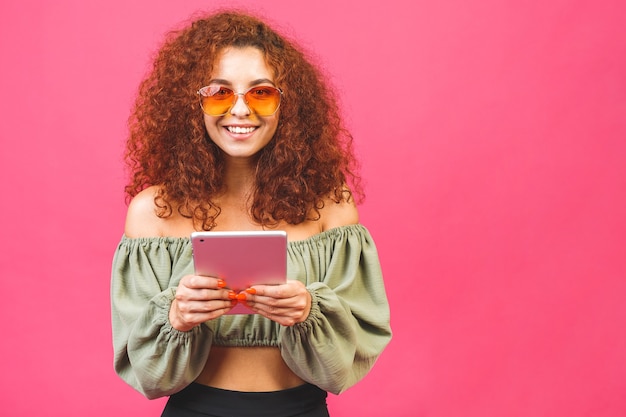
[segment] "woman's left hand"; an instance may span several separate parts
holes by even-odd
[[[275,285],[256,285],[238,294],[237,299],[256,313],[285,326],[290,326],[304,321],[308,317],[311,307],[311,295],[302,282],[295,280],[288,280],[285,284]]]

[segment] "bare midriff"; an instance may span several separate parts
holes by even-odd
[[[270,347],[232,347],[212,346],[208,360],[203,370],[196,380],[197,383],[217,388],[238,391],[257,392],[274,391],[292,388],[306,383],[291,371],[284,362],[278,348]]]

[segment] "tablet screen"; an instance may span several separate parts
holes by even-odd
[[[283,231],[231,231],[227,232],[194,232],[191,236],[195,274],[205,276],[211,276],[223,279],[227,284],[228,288],[238,293],[255,284],[278,284],[286,282],[287,256],[287,234]],[[229,312],[229,314],[252,314],[253,312],[240,303]]]

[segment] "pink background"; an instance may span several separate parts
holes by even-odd
[[[0,6],[0,138],[0,176],[2,180],[0,277],[2,282],[0,362],[0,414],[10,416],[158,416],[164,400],[147,401],[113,374],[109,316],[109,273],[112,253],[121,236],[125,212],[121,157],[128,113],[136,88],[163,33],[197,10],[227,4],[244,5],[271,18],[319,56],[341,94],[345,114],[356,139],[369,195],[360,214],[379,245],[392,311],[394,339],[366,380],[330,402],[333,417],[404,416],[626,416],[626,8],[622,0],[586,1],[562,0],[315,1],[261,0],[244,3],[136,0],[80,1],[3,1]]]

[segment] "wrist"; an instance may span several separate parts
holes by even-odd
[[[168,317],[170,324],[174,329],[182,332],[186,332],[193,329],[194,325],[190,325],[183,320],[180,316],[178,308],[176,299],[174,299],[171,304]]]
[[[307,300],[307,304],[303,313],[300,320],[298,321],[299,323],[303,322],[307,320],[310,314],[312,308],[312,304],[313,302],[311,293],[307,290],[306,293]]]

